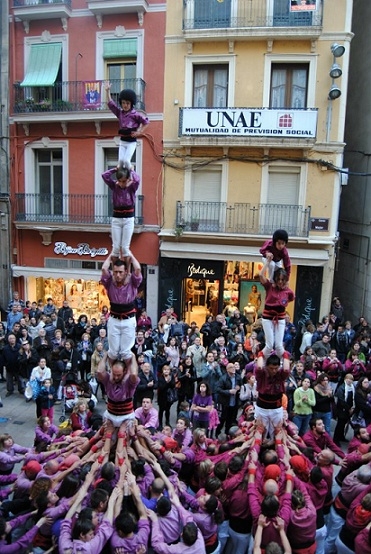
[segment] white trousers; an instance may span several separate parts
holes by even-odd
[[[110,359],[131,359],[132,355],[131,349],[134,345],[135,341],[136,317],[132,317],[128,319],[116,319],[111,316],[108,320],[107,326],[108,342],[109,346],[108,355]]]
[[[131,142],[121,141],[120,139],[119,150],[119,165],[123,165],[125,167],[130,170],[131,168],[131,160],[135,151],[137,146],[137,142],[135,141]]]
[[[325,554],[325,541],[327,534],[327,528],[325,524],[324,526],[319,529],[316,530],[316,554]]]
[[[120,257],[120,248],[122,256],[130,256],[130,244],[134,229],[134,217],[122,218],[112,217],[111,224],[112,244],[113,242],[112,252],[112,256],[116,257]]]
[[[277,269],[282,268],[283,268],[283,261],[281,260],[277,262],[275,262],[272,260],[268,265],[268,280],[269,278],[270,282],[273,282],[274,273]],[[263,257],[262,260],[264,264],[266,262],[266,258]]]
[[[263,352],[264,357],[266,358],[270,355],[272,350],[274,349],[279,357],[283,357],[282,356],[284,352],[283,340],[285,329],[285,319],[274,321],[262,318],[262,324],[265,336],[266,343]]]
[[[255,419],[261,420],[266,430],[267,435],[273,438],[274,436],[274,429],[278,426],[283,423],[283,408],[265,409],[255,405]]]

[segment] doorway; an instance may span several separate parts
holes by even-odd
[[[220,284],[218,280],[184,278],[182,282],[182,310],[183,320],[189,325],[192,321],[196,322],[198,327],[202,326],[206,319],[207,315],[211,315],[215,316],[218,314],[219,296]]]

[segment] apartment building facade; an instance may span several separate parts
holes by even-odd
[[[138,140],[133,166],[142,179],[137,197],[132,251],[142,265],[145,280],[142,295],[146,297],[149,312],[157,318],[158,262],[158,236],[161,208],[161,148],[163,117],[163,85],[162,70],[164,62],[165,3],[154,0],[135,0],[128,2],[117,0],[10,0],[10,113],[11,193],[13,226],[12,239],[12,267],[13,289],[18,289],[24,298],[43,301],[50,295],[59,306],[65,297],[71,302],[77,316],[84,312],[90,317],[97,315],[107,299],[99,282],[101,265],[111,250],[110,224],[112,201],[100,174],[117,164],[119,139],[118,122],[107,106],[105,83],[110,81],[112,97],[117,100],[120,91],[125,88],[133,89],[137,96],[136,108],[148,114],[150,123],[145,136]]]
[[[285,228],[290,236],[288,246],[292,262],[290,286],[296,293],[296,300],[288,309],[295,322],[302,322],[309,318],[316,320],[329,311],[333,284],[341,178],[337,169],[343,166],[345,108],[351,29],[352,1],[338,0],[335,11],[331,2],[316,0],[304,2],[273,0],[175,0],[167,5],[165,48],[164,154],[164,223],[160,235],[160,307],[172,306],[187,320],[199,318],[198,323],[209,313],[216,314],[234,304],[254,319],[261,311],[264,295],[258,276],[263,262],[258,248],[279,228]]]

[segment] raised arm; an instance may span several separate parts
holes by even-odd
[[[103,381],[104,377],[105,377],[107,372],[106,367],[107,360],[108,356],[108,354],[106,351],[103,356],[98,365],[97,372],[97,380],[99,381]]]
[[[131,252],[131,263],[133,267],[134,272],[138,277],[141,273],[141,268],[140,264],[133,254]],[[103,270],[103,267],[102,268]]]
[[[102,274],[104,277],[108,277],[110,275],[109,270],[109,269],[111,262],[111,253],[106,260],[104,262],[102,266]]]
[[[268,280],[265,275],[268,268],[270,262],[272,261],[273,257],[272,253],[268,252],[266,254],[265,262],[259,274],[259,278],[261,283],[264,285],[268,282]]]

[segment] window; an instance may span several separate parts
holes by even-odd
[[[262,178],[266,185],[262,187],[262,203],[260,209],[260,221],[259,225],[261,233],[270,235],[278,228],[284,228],[292,236],[304,236],[307,223],[306,214],[304,207],[300,205],[304,200],[304,191],[302,185],[305,179],[304,171],[302,166],[289,167],[276,165],[278,166],[271,165],[265,170],[266,176]]]
[[[312,11],[290,11],[290,2],[287,0],[274,0],[273,13],[273,22],[274,26],[287,26],[291,27],[296,26],[312,26]]]
[[[271,77],[270,104],[270,108],[291,108],[298,109],[307,107],[307,101],[308,79],[309,68],[308,64],[278,64],[272,64]]]
[[[111,95],[117,104],[119,94],[122,89],[127,88],[133,89],[137,93],[139,101],[143,101],[143,96],[142,91],[138,89],[137,78],[137,38],[120,38],[118,39],[105,39],[103,42],[103,55],[105,66],[105,77],[111,84]]]
[[[193,106],[196,107],[227,107],[228,89],[228,66],[224,65],[194,65],[194,83]]]
[[[216,0],[194,0],[194,24],[195,28],[216,28],[229,27],[231,15],[231,0],[222,0],[224,1]]]
[[[65,211],[63,192],[63,178],[62,155],[62,149],[53,149],[43,150],[35,150],[36,172],[36,177],[35,182],[39,200],[39,204],[37,212],[40,216],[54,216],[57,218],[62,217]]]
[[[192,172],[190,192],[190,198],[191,202],[186,203],[186,213],[184,219],[190,226],[191,230],[197,230],[211,232],[215,231],[218,232],[224,228],[225,220],[225,205],[221,203],[222,189],[222,165],[216,165],[214,166],[208,166],[208,168]]]
[[[19,84],[23,90],[24,99],[30,105],[40,105],[40,108],[46,107],[53,102],[61,99],[62,79],[62,58],[63,46],[61,42],[33,44],[30,45],[24,80]]]

